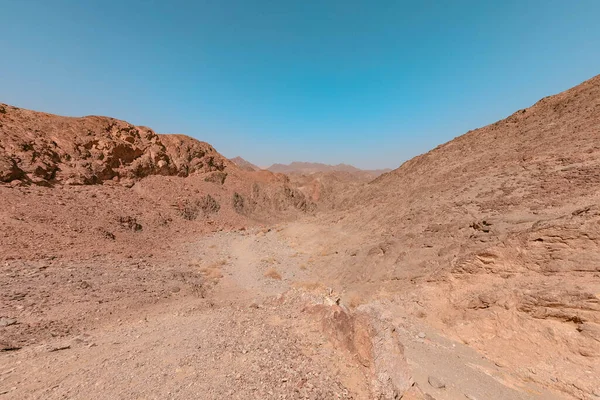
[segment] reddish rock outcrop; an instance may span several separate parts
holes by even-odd
[[[185,177],[198,172],[222,171],[231,163],[207,144],[183,135],[159,135],[149,128],[133,125],[113,118],[92,116],[80,118],[64,117],[2,105],[5,112],[0,115],[0,182],[10,182],[18,179],[28,183],[42,185],[65,184],[76,185],[101,183],[108,180],[131,179],[135,180],[151,175],[168,175]]]

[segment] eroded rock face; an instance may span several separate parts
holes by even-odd
[[[98,184],[108,180],[137,179],[151,175],[171,175],[184,177],[197,172],[223,171],[229,163],[208,144],[183,135],[159,135],[150,129],[111,118],[94,116],[79,118],[62,117],[3,105],[5,112],[0,115],[0,181],[7,182],[20,179],[26,182],[40,185],[59,184],[81,185]]]
[[[331,248],[346,256],[337,261],[331,257],[322,269],[333,282],[342,282],[350,290],[370,292],[374,297],[384,290],[395,294],[403,310],[436,326],[510,368],[523,380],[536,382],[579,398],[590,397],[596,388],[588,376],[600,376],[599,346],[592,333],[594,325],[600,324],[600,145],[600,75],[565,92],[547,98],[496,123],[467,133],[405,163],[399,168],[372,181],[327,220],[343,235],[329,235]]]
[[[0,155],[0,181],[5,182],[10,182],[14,180],[18,179],[24,176],[24,172],[18,168],[15,161],[10,157],[4,154]]]
[[[398,399],[410,389],[413,384],[409,367],[404,356],[404,350],[394,326],[390,322],[386,321],[374,307],[362,306],[355,311],[351,312],[344,307],[336,304],[330,305],[316,305],[313,310],[321,319],[322,328],[329,336],[336,346],[350,353],[365,369],[372,377],[371,388],[374,399]]]

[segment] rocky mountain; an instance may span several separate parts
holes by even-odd
[[[326,172],[342,172],[354,174],[371,175],[369,176],[376,177],[391,170],[388,169],[372,170],[362,170],[351,165],[346,164],[330,165],[321,163],[299,162],[293,162],[289,164],[274,164],[267,169],[272,172],[291,174],[312,174]]]
[[[251,163],[239,156],[236,157],[229,160],[236,164],[239,168],[251,171],[257,171],[261,170],[261,168]]]
[[[265,171],[249,171],[241,169],[220,154],[209,144],[180,134],[157,134],[151,129],[107,117],[91,116],[79,118],[59,116],[0,104],[0,194],[4,207],[0,220],[3,231],[13,233],[0,237],[0,258],[18,254],[25,258],[48,253],[60,255],[73,251],[81,256],[101,252],[144,253],[154,246],[163,247],[162,236],[172,237],[289,218],[311,211],[316,206],[284,176]]]
[[[321,210],[329,210],[339,208],[349,203],[356,193],[363,190],[365,185],[382,174],[392,170],[387,169],[381,170],[362,170],[347,164],[330,165],[319,163],[293,162],[289,165],[281,164],[275,164],[268,168],[269,171],[284,174],[289,178],[291,183],[305,194]]]
[[[91,116],[82,118],[63,117],[21,109],[0,103],[1,122],[0,129],[0,181],[11,182],[15,180],[41,185],[64,184],[76,185],[101,183],[108,180],[137,179],[151,175],[178,176],[184,177],[196,173],[222,172],[230,163],[208,144],[183,135],[158,135],[149,128],[134,126],[126,122],[106,117]]]
[[[335,238],[328,247],[345,256],[325,260],[330,267],[321,271],[347,291],[372,298],[383,292],[395,296],[397,308],[406,310],[461,341],[470,344],[502,365],[510,366],[525,380],[536,381],[579,398],[590,398],[598,391],[597,380],[589,378],[600,373],[600,75],[558,95],[544,98],[532,106],[518,111],[507,118],[459,137],[403,164],[400,168],[382,175],[354,196],[342,212],[332,215],[325,224],[333,227],[326,237]]]

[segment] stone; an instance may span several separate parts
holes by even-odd
[[[72,348],[70,344],[57,344],[59,345],[52,346],[48,346],[47,348],[48,352],[53,352],[65,350]]]
[[[430,376],[428,378],[428,383],[433,387],[437,389],[442,389],[446,387],[445,383],[436,377]]]
[[[1,318],[0,319],[0,327],[5,327],[13,325],[17,323],[17,320],[12,318],[9,318],[3,317]]]

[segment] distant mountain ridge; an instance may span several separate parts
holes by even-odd
[[[392,171],[389,169],[363,170],[348,164],[344,164],[330,165],[322,163],[302,162],[295,161],[289,164],[284,164],[276,163],[266,169],[272,172],[288,174],[288,173],[309,174],[324,172],[337,172],[360,173],[367,173],[376,177],[384,173]]]

